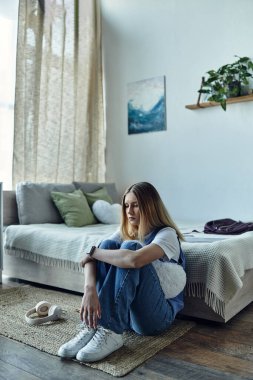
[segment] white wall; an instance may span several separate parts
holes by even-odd
[[[226,113],[219,107],[195,111],[187,110],[184,105],[196,103],[202,75],[208,70],[235,61],[234,55],[253,57],[252,41],[253,31],[253,0],[101,0],[102,8],[107,130],[107,180],[115,181],[120,192],[135,181],[149,181],[156,186],[171,214],[178,222],[185,221],[200,222],[218,218],[228,217],[245,220],[253,220],[253,102],[229,105]],[[167,117],[167,131],[128,135],[127,126],[127,83],[162,75],[166,75]]]

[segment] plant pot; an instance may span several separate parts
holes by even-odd
[[[238,81],[235,81],[231,82],[228,86],[227,97],[229,98],[233,97],[237,97],[241,95],[241,83]]]
[[[241,88],[241,92],[240,95],[243,96],[252,94],[252,87],[251,89],[249,85],[245,86],[247,85],[243,85]]]

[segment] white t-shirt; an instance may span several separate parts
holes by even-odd
[[[165,227],[158,232],[152,242],[152,243],[157,245],[161,248],[162,248],[166,256],[167,256],[169,260],[173,259],[176,261],[178,261],[180,254],[180,248],[178,238],[176,232],[173,228],[169,227]]]
[[[152,242],[152,244],[155,244],[162,248],[162,249],[169,260],[173,259],[177,261],[178,261],[180,253],[180,248],[179,243],[176,232],[173,228],[169,227],[165,227],[158,232]],[[114,234],[109,237],[109,238],[118,242],[121,243],[122,241],[119,230],[118,232],[117,230]]]

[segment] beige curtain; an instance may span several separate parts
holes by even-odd
[[[65,183],[73,180],[94,181],[104,181],[105,171],[105,134],[103,114],[100,32],[100,16],[98,0],[20,0],[17,51],[17,69],[15,105],[14,145],[13,168],[13,187],[20,181],[49,182],[58,182]]]

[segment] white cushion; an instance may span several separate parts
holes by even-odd
[[[118,224],[120,223],[121,213],[121,205],[116,203],[112,204],[103,200],[98,200],[92,205],[92,210],[95,216],[98,220],[100,222],[106,224]]]

